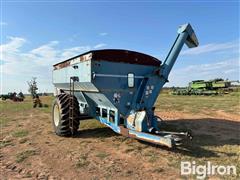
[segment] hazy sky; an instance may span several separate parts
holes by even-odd
[[[38,84],[40,91],[52,91],[52,65],[65,59],[82,53],[92,49],[104,49],[109,48],[126,49],[138,51],[154,56],[163,61],[171,47],[176,37],[178,26],[185,23],[190,22],[195,30],[200,43],[199,48],[189,49],[184,47],[169,77],[170,82],[166,86],[185,86],[189,81],[199,79],[228,78],[234,80],[239,80],[239,2],[225,2],[209,3],[205,2],[191,3],[186,1],[177,3],[175,2],[168,3],[164,2],[124,2],[119,1],[116,3],[104,1],[100,2],[56,1],[1,1],[1,19],[0,23],[1,31],[1,54],[0,58],[1,76],[1,90],[4,93],[21,90],[26,93],[28,88],[27,81],[33,77],[37,77]]]

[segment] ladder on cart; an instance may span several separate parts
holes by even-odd
[[[71,132],[72,136],[74,132],[73,126],[74,128],[74,118],[77,118],[75,117],[74,116],[74,97],[75,99],[74,92],[74,83],[79,81],[79,78],[75,76],[71,77],[70,76],[70,81],[69,96],[69,125]]]

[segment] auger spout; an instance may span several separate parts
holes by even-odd
[[[166,58],[162,66],[161,76],[165,78],[167,81],[168,77],[168,76],[177,58],[184,44],[186,43],[186,45],[190,48],[197,47],[199,43],[194,31],[190,24],[189,23],[181,26],[180,27],[178,30],[178,35]]]

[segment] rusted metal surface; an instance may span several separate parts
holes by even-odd
[[[92,59],[96,61],[102,61],[102,60],[106,61],[115,62],[119,62],[133,64],[137,64],[151,66],[155,66],[159,67],[161,65],[161,61],[156,58],[153,57],[145,54],[133,51],[125,50],[111,49],[108,49],[104,50],[100,50],[90,51],[80,55],[74,57],[67,60],[54,65],[53,64],[54,70],[63,68],[73,64],[78,63],[83,61],[87,61]]]
[[[63,68],[71,65],[76,64],[80,62],[91,60],[92,56],[92,53],[90,52],[83,54],[69,59],[65,61],[61,62],[57,64],[53,65],[54,69],[54,70]]]
[[[59,69],[66,67],[70,65],[70,61],[68,61],[55,65],[54,66],[54,70]]]
[[[123,127],[124,126],[119,126],[120,128],[120,133],[125,136],[128,137],[129,137],[129,130],[128,129]]]

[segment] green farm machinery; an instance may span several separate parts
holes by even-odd
[[[239,82],[237,81],[230,81],[219,78],[216,79],[207,81],[201,80],[196,80],[189,83],[188,87],[182,88],[174,88],[172,92],[173,95],[212,95],[227,94],[233,91],[234,89],[234,88],[231,83],[234,82]]]

